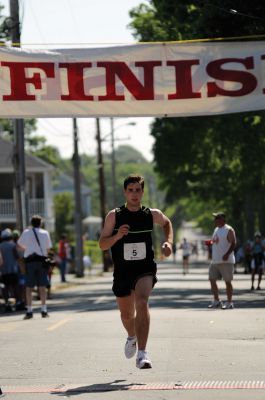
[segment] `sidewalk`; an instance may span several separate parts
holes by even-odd
[[[88,282],[92,279],[94,279],[103,276],[104,272],[103,271],[103,265],[101,264],[95,264],[89,270],[85,269],[84,272],[84,276],[82,277],[77,277],[76,274],[70,273],[72,274],[68,273],[66,275],[66,282],[61,282],[60,273],[58,268],[55,268],[52,277],[52,291],[63,289],[76,285],[78,285],[82,283],[84,284]]]

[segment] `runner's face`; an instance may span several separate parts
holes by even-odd
[[[124,193],[127,203],[128,206],[135,207],[139,207],[144,193],[142,188],[140,184],[138,183],[130,183],[124,191]]]

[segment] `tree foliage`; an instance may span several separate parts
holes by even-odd
[[[137,173],[144,176],[146,184],[145,193],[145,203],[151,206],[157,206],[158,202],[162,203],[162,195],[157,189],[157,179],[153,169],[153,165],[147,161],[139,151],[131,146],[127,145],[121,145],[115,150],[116,178],[116,207],[124,203],[123,189],[123,182],[125,177],[131,173]],[[92,196],[92,213],[95,215],[100,215],[99,199],[100,195],[98,177],[98,169],[96,157],[93,156],[81,155],[81,169],[84,182],[91,188]],[[106,210],[113,208],[113,193],[112,176],[111,153],[106,153],[103,155],[104,161],[105,189],[106,191]]]
[[[264,35],[265,6],[260,0],[247,0],[243,2],[242,0],[223,0],[221,3],[217,0],[183,0],[180,2],[176,2],[165,0],[150,0],[149,5],[141,4],[130,11],[130,16],[132,20],[129,25],[132,30],[135,37],[140,41],[173,41],[195,39],[206,39],[216,37],[237,37],[245,35]]]
[[[155,158],[155,167],[160,176],[161,187],[166,190],[168,203],[176,202],[181,205],[181,209],[196,217],[204,228],[210,221],[209,215],[214,209],[221,208],[225,210],[241,237],[253,235],[253,230],[259,228],[265,232],[265,168],[263,163],[265,147],[265,112],[252,112],[221,116],[157,119],[153,124],[151,133],[155,138],[154,152]],[[166,41],[221,37],[227,38],[260,34],[264,34],[265,6],[260,0],[247,1],[233,0],[235,1],[224,0],[221,4],[218,0],[208,1],[192,1],[170,2],[166,0],[152,0],[149,5],[141,5],[130,12],[132,20],[130,25],[136,38],[142,41]]]
[[[73,225],[74,219],[73,217],[74,213],[73,214],[74,206],[73,197],[72,193],[64,192],[63,193],[59,193],[55,195],[54,200],[55,216],[56,214],[55,227],[56,235],[57,239],[59,238],[62,233],[67,232],[72,225]]]

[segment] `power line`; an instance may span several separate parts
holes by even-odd
[[[70,15],[74,25],[75,29],[78,33],[80,37],[83,35],[80,35],[79,24],[78,24],[75,16],[74,7],[73,8],[72,4],[70,0],[67,0],[68,8],[69,6]]]
[[[241,16],[252,19],[256,20],[265,21],[265,18],[260,17],[251,15],[249,14],[243,13],[235,9],[229,8],[227,9],[207,2],[201,1],[202,5],[203,6],[207,6],[212,8],[217,9],[221,11],[229,14]]]
[[[41,125],[42,125],[43,129],[44,129],[48,132],[54,135],[54,136],[61,137],[71,137],[71,133],[69,131],[69,134],[61,132],[61,131],[56,128],[53,124],[46,120],[44,121],[38,119],[38,124]],[[45,124],[49,126],[51,128],[47,128],[45,125]]]
[[[28,3],[32,13],[34,20],[35,23],[38,31],[41,38],[41,40],[44,40],[45,41],[44,37],[37,18],[35,13],[34,6],[33,8],[31,0],[28,2],[30,3]]]

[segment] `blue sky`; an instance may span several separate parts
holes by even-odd
[[[141,2],[148,4],[148,0],[19,0],[22,25],[21,42],[23,47],[32,48],[81,47],[95,45],[131,44],[135,42],[131,32],[127,27],[130,21],[129,10],[135,7]],[[149,128],[152,118],[122,118],[114,120],[115,135],[116,139],[131,138],[120,141],[117,140],[117,144],[129,144],[139,149],[148,160],[152,160],[151,148],[154,140],[149,133]],[[72,120],[63,118],[45,119],[38,119],[38,133],[47,138],[47,142],[58,147],[58,142],[60,153],[65,157],[70,157],[73,151],[72,130]],[[86,119],[78,119],[80,143],[80,153],[94,154],[96,149],[95,134],[95,122],[94,118]],[[101,118],[102,136],[107,135],[110,131],[110,122],[108,118]],[[4,15],[9,15],[9,0],[0,0],[1,4],[5,5]],[[135,127],[127,124],[131,122],[136,122]],[[106,142],[103,147],[108,148],[110,143]]]

